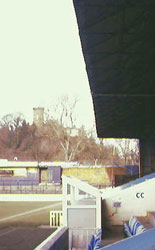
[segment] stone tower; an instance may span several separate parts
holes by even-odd
[[[33,108],[33,123],[37,126],[42,126],[44,123],[44,108],[42,107],[36,107],[38,108]]]

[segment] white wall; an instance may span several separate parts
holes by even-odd
[[[55,250],[59,249],[63,250],[67,250],[69,249],[69,245],[68,228],[64,227],[60,227],[38,246],[33,250]]]
[[[21,201],[25,202],[23,201],[41,201],[39,202],[44,201],[62,201],[62,195],[60,194],[0,194],[0,202],[4,202],[17,201],[21,202]]]
[[[110,197],[105,199],[105,203],[107,210],[107,217],[110,223],[113,224],[122,224],[123,219],[124,220],[128,220],[132,215],[137,216],[146,216],[146,212],[151,211],[155,211],[155,196],[154,192],[155,188],[155,177],[154,179],[148,180],[142,183],[134,185],[126,189],[115,192],[111,191],[111,195],[108,196]],[[112,206],[114,202],[121,202],[121,203],[120,207],[116,208]],[[144,193],[144,198],[137,198],[136,195],[138,193]]]
[[[62,201],[63,197],[63,195],[61,194],[0,194],[0,202],[3,201],[3,202],[6,201],[36,201]],[[79,195],[79,199],[81,199],[85,198],[85,195]],[[68,200],[71,200],[71,198],[69,194],[68,196]]]

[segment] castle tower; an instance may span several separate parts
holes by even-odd
[[[33,123],[37,126],[42,126],[44,123],[44,108],[42,107],[36,107],[38,108],[33,108]]]

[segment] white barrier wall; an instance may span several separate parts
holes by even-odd
[[[50,235],[52,236],[50,236],[38,246],[33,250],[57,250],[59,249],[64,250],[68,250],[69,248],[69,241],[68,228],[66,227],[60,227],[62,228],[58,228],[55,232]]]
[[[46,202],[51,201],[62,201],[62,194],[57,194],[59,195],[55,194],[0,194],[0,202],[5,202],[3,201],[8,202],[15,201],[22,202],[27,201],[25,202],[31,201],[29,202],[34,201]]]
[[[154,179],[148,180],[139,184],[134,185],[126,189],[122,190],[115,192],[114,188],[111,192],[111,196],[109,193],[109,199],[108,197],[103,201],[104,205],[103,208],[105,212],[106,209],[106,213],[105,217],[108,218],[108,222],[111,224],[115,225],[122,224],[122,221],[127,220],[133,215],[136,216],[146,216],[147,211],[155,211],[155,197],[154,193],[155,187],[155,177]]]

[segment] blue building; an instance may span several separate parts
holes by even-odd
[[[61,168],[58,164],[54,165],[54,163],[50,162],[42,162],[40,163],[36,161],[9,161],[4,159],[0,160],[0,185],[31,185],[48,184],[52,183],[57,184],[61,184]]]

